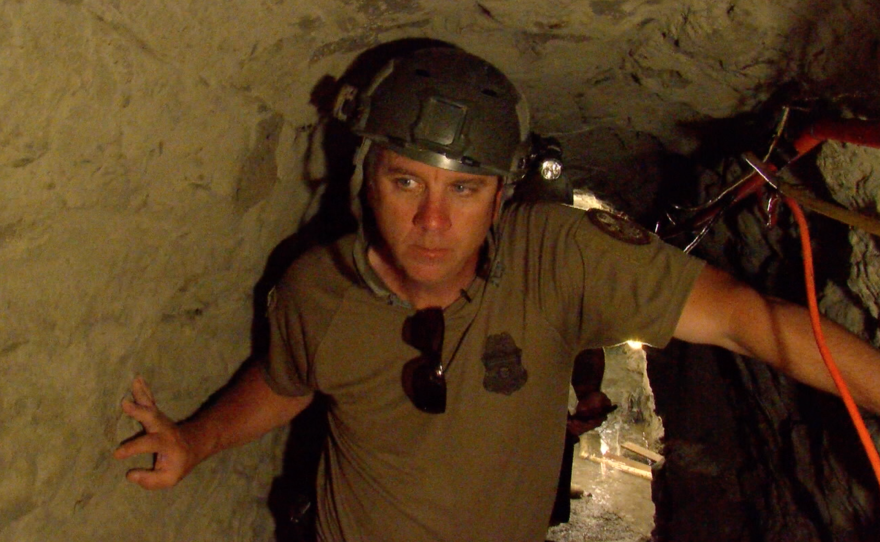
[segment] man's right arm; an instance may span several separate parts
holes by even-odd
[[[162,489],[175,485],[203,460],[218,452],[253,440],[274,428],[288,423],[311,403],[313,395],[290,397],[277,394],[267,385],[259,362],[249,362],[228,387],[224,388],[211,403],[183,422],[175,423],[158,409],[150,391],[141,377],[136,378],[132,386],[133,401],[125,400],[122,405],[123,411],[143,425],[145,433],[123,444],[114,452],[114,458],[123,459],[140,454],[155,454],[153,469],[133,469],[128,472],[127,479],[147,489]]]
[[[706,266],[694,285],[674,332],[676,338],[694,343],[715,345],[762,361],[806,384],[829,393],[839,393],[816,345],[809,313],[806,308],[776,299],[765,297],[721,271],[710,266]],[[880,415],[880,352],[871,345],[833,322],[823,318],[821,325],[830,350],[835,356],[836,364],[856,403]]]

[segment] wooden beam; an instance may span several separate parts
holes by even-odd
[[[601,456],[590,454],[587,458],[594,462],[608,466],[640,477],[648,480],[652,480],[652,474],[651,467],[645,464],[611,453],[606,453]]]
[[[658,463],[664,460],[663,456],[653,451],[631,442],[626,442],[622,444],[622,447],[628,450],[644,457]]]

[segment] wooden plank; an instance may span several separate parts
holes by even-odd
[[[652,480],[652,474],[651,467],[645,464],[611,453],[606,453],[601,456],[591,454],[587,458],[594,462],[608,466],[640,477],[648,480]]]
[[[622,444],[622,447],[630,451],[642,456],[655,462],[660,462],[664,460],[663,456],[653,451],[631,442],[626,442]]]

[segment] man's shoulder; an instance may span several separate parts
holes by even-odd
[[[541,229],[551,227],[556,230],[562,225],[568,223],[576,223],[583,219],[586,211],[571,206],[552,202],[528,202],[526,203],[514,203],[506,206],[502,213],[500,222],[502,231],[514,234],[523,230]]]
[[[325,290],[348,287],[359,280],[353,260],[353,250],[356,235],[352,234],[343,237],[331,243],[313,246],[294,259],[285,272],[279,284],[282,288],[301,293],[317,289]]]
[[[503,210],[503,215],[510,216],[530,216],[553,217],[561,219],[568,219],[579,216],[582,216],[585,210],[568,204],[550,201],[538,201],[536,202],[514,202],[505,206]]]
[[[639,245],[649,245],[658,240],[653,234],[625,215],[603,207],[593,207],[585,208],[550,202],[514,204],[506,209],[501,222],[507,227],[501,229],[514,236],[528,235],[540,232],[545,235],[555,232],[569,239],[576,232],[579,239],[589,238],[601,243]]]

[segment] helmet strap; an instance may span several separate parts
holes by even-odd
[[[350,184],[350,209],[359,222],[363,217],[363,211],[361,201],[361,193],[365,179],[364,165],[365,159],[370,150],[373,142],[367,138],[363,138],[361,143],[354,155],[353,160],[354,170],[351,177]]]

